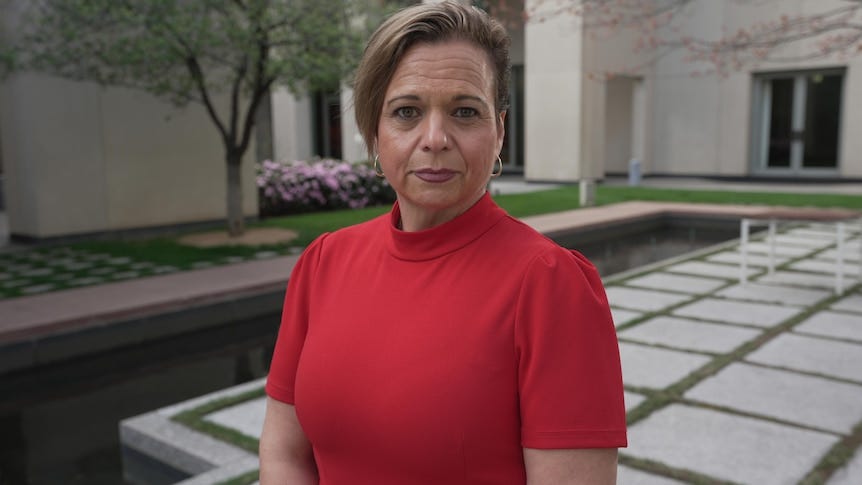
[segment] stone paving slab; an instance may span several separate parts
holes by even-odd
[[[672,315],[708,320],[750,325],[761,327],[772,327],[799,313],[801,309],[796,307],[780,306],[772,304],[710,298],[705,298],[673,310]]]
[[[620,451],[626,455],[658,461],[673,467],[687,469],[720,479],[748,484],[769,485],[783,485],[797,483],[838,440],[837,436],[732,414],[683,405],[675,404],[657,411],[629,428],[629,448]]]
[[[862,314],[857,314],[826,311],[820,311],[794,327],[794,332],[808,334],[830,337],[840,339],[852,340],[862,343]]]
[[[794,271],[777,270],[771,275],[767,274],[757,277],[755,281],[763,284],[780,285],[785,285],[816,288],[823,288],[833,290],[835,285],[835,279],[834,275],[830,276],[818,274]]]
[[[842,257],[846,264],[854,265],[858,265],[862,256],[859,250],[845,248],[841,253]],[[829,249],[817,254],[818,259],[833,260],[831,261],[837,260],[838,250],[833,248],[834,249]]]
[[[632,468],[624,466],[619,466],[617,470],[617,483],[624,485],[683,485],[683,482],[652,474]]]
[[[799,236],[784,234],[778,234],[775,238],[775,244],[783,246],[785,245],[796,246],[815,249],[822,249],[834,244],[834,241],[830,241],[825,239],[806,237],[808,236]]]
[[[659,291],[624,287],[620,286],[611,286],[606,288],[606,290],[609,302],[612,306],[641,311],[650,312],[658,311],[690,299],[691,295],[673,294]]]
[[[617,333],[620,338],[632,340],[650,344],[660,344],[681,349],[715,353],[726,353],[759,336],[762,332],[755,329],[745,328],[722,324],[701,322],[665,316],[659,316]]]
[[[625,408],[627,412],[632,409],[636,407],[644,401],[647,397],[640,394],[627,391],[624,391],[624,396]]]
[[[253,454],[206,434],[194,430],[165,418],[153,412],[123,420],[120,430],[121,445],[176,469],[191,474],[198,474],[206,472],[220,465],[253,458]]]
[[[776,337],[746,357],[746,361],[841,378],[862,383],[862,345],[788,333],[784,333]]]
[[[741,300],[749,300],[770,303],[781,303],[787,305],[803,305],[810,306],[832,295],[831,291],[816,289],[797,288],[771,285],[764,285],[750,282],[744,285],[738,284],[718,291],[715,295],[727,298]]]
[[[741,267],[734,265],[719,264],[697,261],[690,261],[666,267],[665,271],[698,275],[714,278],[729,279],[735,280],[739,279],[741,272]],[[755,268],[747,268],[747,273],[749,278],[756,274],[761,273],[763,269]]]
[[[777,256],[795,258],[805,256],[816,250],[812,248],[775,244],[774,255]],[[770,248],[766,242],[749,242],[747,249],[748,253],[752,253],[769,254]],[[739,246],[737,246],[735,250],[739,251]]]
[[[232,295],[283,287],[298,257],[288,256],[275,259],[257,261],[167,275],[127,280],[99,286],[92,286],[36,295],[0,300],[0,315],[15,315],[14,320],[6,323],[0,330],[0,341],[25,334],[28,338],[35,334],[46,333],[61,326],[66,329],[91,326],[110,318],[124,318],[144,312],[153,312],[179,306],[188,306],[198,301],[211,301],[222,295]]]
[[[862,448],[858,448],[848,464],[843,467],[835,472],[830,478],[827,483],[827,485],[858,485],[862,480]]]
[[[855,424],[862,419],[862,386],[781,370],[767,368],[741,363],[733,363],[717,374],[704,380],[684,394],[686,398],[760,415],[772,417],[841,434],[848,434]]]
[[[836,230],[834,226],[805,226],[807,227],[802,227],[790,229],[784,232],[784,234],[799,237],[805,237],[829,240],[834,242],[836,237]],[[846,226],[846,234],[850,235],[856,232],[850,230],[851,226]]]
[[[611,311],[613,320],[616,326],[622,325],[637,318],[640,318],[643,314],[638,312],[617,308],[611,306]]]
[[[739,266],[742,260],[742,256],[740,252],[736,251],[724,251],[705,258],[708,262],[730,264]],[[754,253],[747,255],[747,264],[752,267],[768,268],[769,264],[769,257],[765,254]],[[787,257],[781,257],[775,256],[773,264],[776,266],[783,264],[791,259]]]
[[[835,303],[830,307],[832,310],[836,310],[860,313],[862,313],[862,295],[858,294],[852,294],[845,297]]]
[[[818,273],[823,273],[834,276],[837,272],[838,265],[835,260],[815,259],[809,259],[795,262],[787,266],[792,270],[807,271]],[[855,281],[859,276],[861,266],[857,263],[849,263],[846,260],[842,266],[845,281]]]
[[[204,420],[232,429],[252,438],[259,439],[262,431],[265,412],[266,400],[265,396],[257,399],[250,400],[237,405],[220,410],[205,416]]]
[[[655,348],[631,343],[621,342],[619,346],[620,350],[624,384],[632,386],[659,389],[665,388],[673,384],[707,363],[712,359],[708,356],[672,350]]]
[[[726,281],[718,280],[711,278],[681,275],[662,272],[656,272],[628,280],[624,283],[628,286],[644,287],[649,289],[674,291],[683,293],[700,294],[711,292],[727,284]]]
[[[167,420],[183,412],[197,408],[207,403],[218,400],[261,389],[265,386],[266,378],[264,377],[225,389],[209,393],[205,395],[160,408],[154,412]]]

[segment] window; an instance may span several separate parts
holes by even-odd
[[[523,168],[524,162],[524,65],[513,65],[510,77],[509,101],[510,105],[506,117],[504,143],[500,154],[504,166],[508,168]]]
[[[755,79],[753,152],[754,168],[756,172],[798,175],[814,174],[818,172],[834,173],[838,167],[844,70],[825,70],[797,73],[760,75]]]
[[[319,157],[342,159],[341,112],[341,100],[339,91],[319,92],[314,94],[312,115],[314,131],[314,154]]]

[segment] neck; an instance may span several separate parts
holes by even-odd
[[[399,207],[401,217],[399,223],[400,229],[406,232],[413,232],[427,230],[450,221],[465,212],[481,199],[485,192],[484,190],[467,203],[462,205],[435,210],[417,206],[399,196]]]

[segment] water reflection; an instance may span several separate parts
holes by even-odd
[[[0,385],[0,485],[47,484],[115,485],[123,483],[119,449],[118,422],[125,418],[264,376],[279,316],[273,314],[268,325],[257,325],[246,322],[226,328],[114,353],[24,375],[5,377]]]
[[[646,231],[626,234],[622,233],[605,241],[597,241],[581,243],[577,241],[578,235],[572,235],[559,238],[559,242],[567,247],[577,249],[593,262],[602,278],[634,268],[684,254],[735,238],[737,234],[736,229],[715,228],[675,227],[663,226]]]

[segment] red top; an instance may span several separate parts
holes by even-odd
[[[508,215],[487,195],[457,219],[425,231],[407,233],[394,228],[400,216],[397,204],[390,215],[319,237],[304,253],[290,278],[278,340],[266,389],[272,398],[295,405],[299,421],[312,445],[323,485],[362,484],[525,484],[522,448],[585,448],[626,446],[625,416],[618,346],[606,296],[595,268],[577,252],[566,250]]]

